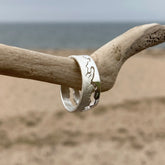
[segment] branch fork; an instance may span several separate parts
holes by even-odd
[[[37,80],[62,85],[68,86],[73,88],[80,89],[81,87],[81,76],[80,71],[78,66],[74,60],[68,57],[61,57],[24,49],[9,46],[0,44],[0,74],[5,75],[17,77]],[[98,68],[100,74],[101,82],[101,92],[106,91],[112,88],[115,82],[117,76],[121,67],[128,58],[147,48],[152,46],[157,45],[165,41],[165,26],[157,24],[147,24],[145,25],[138,26],[129,30],[111,41],[94,52],[91,56],[94,60]]]

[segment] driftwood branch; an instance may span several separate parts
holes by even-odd
[[[60,84],[68,86],[79,89],[81,88],[81,78],[79,69],[77,65],[74,60],[67,57],[62,57],[46,54],[24,49],[8,46],[0,44],[0,74],[12,76],[43,81],[56,84]],[[112,88],[114,84],[119,71],[124,62],[130,57],[139,52],[149,47],[156,45],[165,41],[165,26],[157,24],[147,24],[140,26],[136,27],[119,36],[96,51],[91,55],[95,62],[97,66],[100,73],[101,80],[102,86],[102,91],[108,90]]]

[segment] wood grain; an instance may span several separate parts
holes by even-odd
[[[67,86],[79,89],[81,88],[81,78],[80,71],[78,66],[74,60],[67,57],[61,57],[29,50],[9,46],[0,44],[0,74],[5,75],[36,80]],[[121,67],[127,59],[140,51],[152,46],[156,45],[165,41],[165,26],[157,24],[147,24],[141,26],[135,27],[124,33],[94,52],[91,56],[95,61],[99,71],[101,79],[101,90],[106,91],[112,88],[114,84],[119,71]]]

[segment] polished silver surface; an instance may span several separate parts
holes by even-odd
[[[77,111],[83,111],[88,110],[95,106],[99,102],[100,92],[100,80],[99,73],[97,67],[95,63],[91,57],[87,55],[74,55],[69,57],[73,58],[77,62],[79,66],[81,71],[82,81],[82,87],[81,91],[76,89],[70,88],[67,87],[62,85],[61,88],[61,98],[65,108],[70,112]]]

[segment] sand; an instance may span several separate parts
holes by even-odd
[[[165,164],[165,107],[165,50],[161,49],[151,49],[143,52],[131,58],[125,63],[120,72],[115,85],[112,90],[102,93],[99,105],[94,109],[90,111],[82,113],[68,113],[64,108],[60,99],[59,90],[59,86],[43,82],[22,79],[4,76],[0,76],[0,84],[1,88],[0,97],[0,103],[1,107],[0,116],[0,165],[44,165],[48,164],[63,165],[120,165],[161,165]],[[47,52],[53,54],[67,56],[73,54],[90,54],[93,50],[48,50],[42,52]]]

